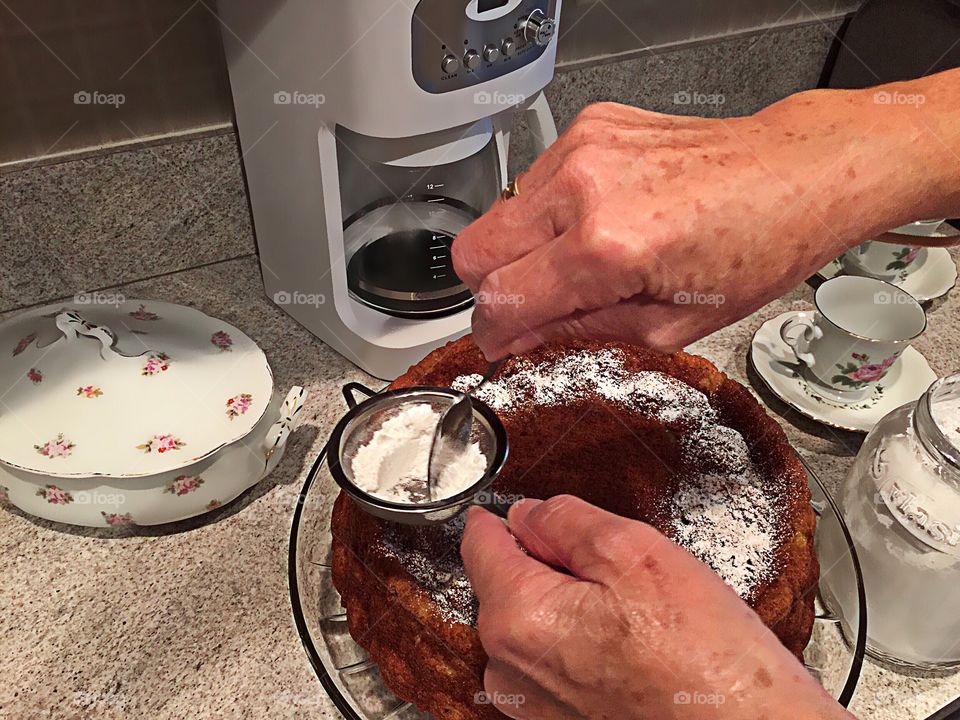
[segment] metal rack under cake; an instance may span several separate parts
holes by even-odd
[[[349,635],[346,618],[330,576],[330,515],[339,489],[327,471],[325,447],[315,461],[300,493],[292,524],[288,564],[290,596],[296,627],[317,677],[335,705],[347,720],[426,720],[432,717],[394,696],[381,680],[376,665]],[[865,654],[866,634],[866,603],[860,566],[850,535],[834,500],[808,465],[804,463],[812,496],[811,504],[818,517],[818,532],[827,513],[843,534],[848,550],[843,562],[824,572],[850,572],[857,595],[851,604],[859,609],[859,616],[842,622],[818,594],[813,634],[805,652],[805,666],[844,707],[848,705],[857,686]]]

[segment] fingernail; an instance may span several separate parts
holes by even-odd
[[[511,506],[508,512],[508,524],[518,523],[522,523],[525,517],[539,505],[544,501],[532,498],[524,498],[519,500]]]
[[[471,505],[467,511],[467,520],[469,521],[473,518],[485,511],[480,507],[476,505]]]

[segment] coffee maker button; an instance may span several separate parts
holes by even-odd
[[[483,50],[483,57],[486,62],[492,63],[499,59],[500,55],[500,50],[495,44],[487,44]]]
[[[501,42],[500,49],[502,53],[506,57],[511,57],[514,53],[516,48],[516,44],[514,40],[510,38],[506,38]]]
[[[527,40],[539,46],[544,46],[548,44],[554,35],[556,28],[556,24],[554,20],[548,17],[540,10],[536,9],[529,16],[523,24],[524,35]]]
[[[481,64],[481,56],[474,50],[468,50],[464,55],[463,61],[466,68],[472,71],[477,70]]]
[[[452,55],[448,54],[443,59],[441,63],[441,68],[443,73],[448,74],[456,73],[459,68],[459,62],[458,58]]]

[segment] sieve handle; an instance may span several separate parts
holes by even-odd
[[[358,382],[350,382],[343,386],[342,392],[349,408],[352,409],[359,404],[353,393],[358,392],[368,398],[377,394],[376,391],[370,389]]]
[[[512,503],[493,502],[482,506],[483,508],[504,519],[507,519],[509,511],[512,505]]]
[[[484,491],[477,494],[474,500],[474,504],[506,520],[509,510],[518,498],[499,494],[491,491]]]

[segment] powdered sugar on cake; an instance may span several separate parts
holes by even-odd
[[[430,595],[444,617],[451,622],[475,625],[478,611],[478,602],[464,568],[459,550],[463,535],[466,514],[460,514],[439,528],[443,534],[443,546],[448,549],[443,556],[430,555],[417,548],[407,547],[388,531],[381,541],[380,549],[387,554],[396,557],[411,575]]]
[[[774,551],[779,539],[779,530],[773,518],[777,516],[775,502],[761,486],[761,478],[752,469],[744,474],[706,475],[682,481],[671,502],[672,527],[676,541],[710,567],[743,598],[747,599],[758,585],[769,578],[773,570]]]
[[[784,531],[778,520],[784,500],[778,494],[777,483],[764,478],[755,466],[744,438],[736,431],[721,424],[705,393],[667,374],[654,371],[631,372],[625,367],[623,354],[615,349],[574,351],[553,361],[536,365],[522,358],[513,362],[503,376],[488,382],[472,393],[500,414],[538,406],[564,405],[579,398],[601,398],[667,424],[683,427],[681,447],[686,466],[701,468],[700,474],[680,477],[675,494],[663,500],[666,533],[711,568],[745,600],[751,600],[756,589],[775,575],[776,552]],[[476,601],[458,553],[464,520],[462,516],[445,527],[451,552],[438,559],[393,541],[388,534],[380,548],[400,561],[433,598],[447,621],[471,624],[476,620]],[[482,378],[478,375],[462,375],[451,384],[456,389],[467,390],[476,386]]]
[[[715,420],[716,415],[705,395],[694,388],[664,373],[653,371],[630,372],[625,368],[623,353],[614,349],[605,349],[598,351],[577,351],[569,353],[551,363],[536,365],[525,358],[516,360],[508,373],[479,387],[471,393],[498,412],[508,411],[521,407],[559,405],[578,398],[597,397],[628,407],[667,423],[688,421],[699,423]],[[472,374],[457,377],[451,384],[454,389],[467,391],[479,384],[483,376]]]

